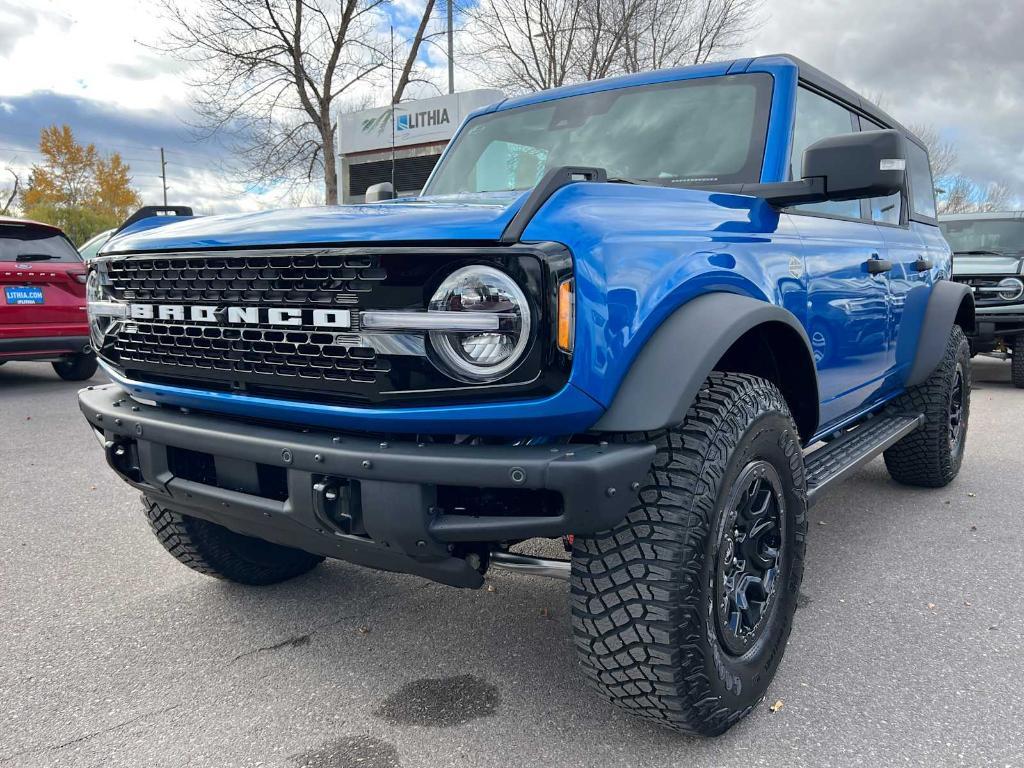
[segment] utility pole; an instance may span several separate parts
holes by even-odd
[[[453,4],[454,0],[447,0],[447,35],[448,57],[448,90],[449,94],[454,94],[455,90],[454,85],[454,57],[453,34]]]
[[[166,209],[167,206],[167,191],[166,168],[166,164],[164,152],[164,148],[160,147],[160,155],[161,173],[163,192],[163,204]]]
[[[397,105],[393,102],[390,108],[391,136],[391,179],[392,191],[395,192],[396,137],[395,131],[396,109]],[[391,86],[391,93],[395,94],[395,53],[394,28],[392,24],[390,28],[391,60],[390,64]]]

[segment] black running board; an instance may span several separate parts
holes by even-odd
[[[808,502],[811,506],[822,497],[824,493],[907,435],[919,428],[925,421],[924,414],[887,414],[871,418],[832,441],[805,456]]]

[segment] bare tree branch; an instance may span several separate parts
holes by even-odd
[[[153,46],[193,65],[190,81],[193,109],[198,117],[192,127],[200,137],[221,139],[229,151],[225,170],[252,186],[307,183],[322,173],[326,203],[338,202],[334,113],[339,100],[362,84],[383,85],[381,74],[387,63],[381,30],[388,21],[384,11],[389,0],[202,0],[198,6],[178,0],[161,0],[171,29],[168,38]],[[426,4],[403,67],[402,90],[421,79],[414,68],[436,0],[424,0]]]
[[[418,28],[414,37],[410,44],[408,53],[406,57],[402,72],[392,97],[392,104],[399,104],[409,83],[415,63],[419,54],[420,46],[425,36],[427,24],[431,17],[436,0],[428,0],[421,16]]]
[[[6,201],[2,208],[0,208],[0,215],[6,216],[11,214],[12,210],[12,206],[18,195],[20,184],[20,177],[13,169],[7,168],[7,171],[12,175],[14,182]]]
[[[475,74],[485,83],[514,92],[551,88],[565,84],[615,75],[702,62],[744,43],[756,27],[756,16],[762,0],[482,0],[478,3],[465,2],[460,11],[469,19],[470,42],[465,61],[478,62]]]

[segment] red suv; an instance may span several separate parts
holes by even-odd
[[[95,374],[97,366],[96,357],[90,345],[85,300],[86,269],[74,245],[59,228],[38,222],[0,217],[0,365],[11,360],[49,360],[57,374],[65,380],[85,380]]]

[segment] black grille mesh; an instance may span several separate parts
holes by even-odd
[[[233,328],[155,323],[126,323],[117,333],[115,347],[122,365],[144,364],[248,374],[288,377],[334,382],[375,383],[377,374],[391,370],[388,361],[377,357],[374,349],[358,345],[358,336],[347,340],[343,335],[306,331],[288,331],[248,328]]]
[[[135,258],[111,261],[107,266],[113,295],[120,300],[273,305],[302,305],[355,304],[388,276],[375,256],[360,254],[301,253],[289,255],[245,255],[222,257]]]

